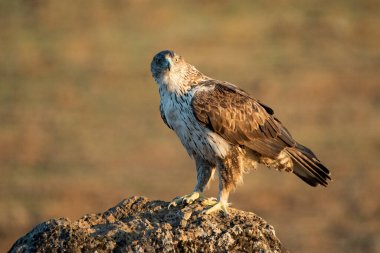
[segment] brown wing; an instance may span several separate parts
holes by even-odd
[[[269,107],[252,98],[242,90],[231,84],[213,80],[209,80],[201,84],[206,88],[200,90],[195,93],[192,101],[192,105],[196,118],[203,124],[213,131],[220,135],[231,143],[245,146],[267,157],[274,158],[286,147],[291,147],[297,145],[289,133],[273,115],[273,110]]]
[[[326,186],[327,180],[331,180],[329,171],[318,159],[311,150],[295,141],[286,128],[282,125],[280,121],[273,116],[273,110],[269,107],[252,98],[246,93],[235,86],[227,83],[213,80],[208,80],[201,85],[205,88],[195,92],[192,102],[192,105],[195,116],[200,122],[213,131],[217,133],[230,142],[250,148],[265,157],[276,159],[280,152],[284,150],[294,162],[293,171],[300,178],[311,186],[315,186],[319,184]]]

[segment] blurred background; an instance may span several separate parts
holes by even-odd
[[[68,217],[73,220],[85,214],[103,211],[129,196],[140,195],[168,201],[176,196],[190,193],[195,183],[194,164],[175,135],[160,119],[158,90],[150,74],[150,61],[159,50],[172,49],[184,56],[186,60],[211,77],[235,83],[271,107],[297,140],[312,149],[331,170],[334,181],[326,188],[311,188],[293,175],[276,172],[261,166],[256,172],[245,175],[244,182],[230,198],[233,207],[256,213],[273,225],[285,247],[294,252],[380,252],[380,204],[379,199],[380,129],[380,3],[375,1],[247,1],[62,1],[13,0],[0,2],[0,252],[8,250],[14,241],[39,223],[54,217]],[[216,196],[216,181],[206,195]]]

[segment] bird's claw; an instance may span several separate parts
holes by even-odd
[[[205,214],[209,214],[213,213],[217,211],[222,211],[224,214],[229,215],[228,208],[230,204],[230,203],[219,201],[215,198],[205,198],[201,192],[195,192],[197,191],[193,192],[193,193],[179,197],[174,198],[170,203],[169,202],[168,209],[169,209],[176,206],[180,204],[190,204],[194,202],[194,201],[198,199],[202,200],[201,204],[205,206],[211,206],[210,208],[203,211],[202,213]]]
[[[198,199],[202,199],[204,198],[202,193],[196,191],[192,193],[184,196],[174,198],[169,204],[168,207],[169,210],[172,207],[174,207],[180,204],[190,204],[194,202],[194,201]]]
[[[228,210],[228,206],[231,204],[229,203],[219,201],[210,208],[206,210],[205,210],[201,213],[206,214],[210,214],[217,211],[221,211],[225,214],[227,215],[229,214]]]
[[[204,198],[201,203],[202,205],[207,206],[212,206],[218,203],[217,199],[213,197],[209,198]]]

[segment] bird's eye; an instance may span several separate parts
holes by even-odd
[[[175,62],[179,62],[179,57],[177,57],[173,60],[175,60]]]

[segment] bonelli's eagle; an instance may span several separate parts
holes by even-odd
[[[173,51],[165,50],[155,55],[151,63],[151,72],[158,85],[160,97],[160,110],[161,116],[166,125],[175,132],[191,157],[196,161],[197,182],[193,193],[174,199],[170,205],[176,205],[180,203],[190,203],[197,199],[203,199],[203,203],[212,206],[204,212],[211,213],[217,210],[228,212],[228,199],[229,193],[241,179],[244,172],[256,167],[260,163],[280,171],[292,172],[306,183],[312,186],[322,185],[326,186],[331,179],[329,170],[324,166],[310,149],[295,141],[289,132],[275,116],[273,110],[269,107],[255,99],[238,87],[227,82],[213,79],[203,74]],[[203,195],[204,189],[216,169],[219,180],[219,194],[217,199],[205,199]]]

